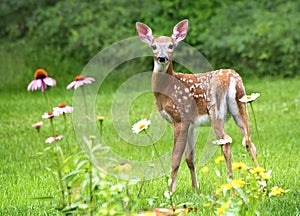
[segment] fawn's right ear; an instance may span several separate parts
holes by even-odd
[[[150,47],[152,43],[152,42],[154,38],[153,33],[152,35],[152,30],[146,25],[142,23],[138,22],[137,21],[136,26],[137,32],[139,37],[141,41],[149,44]]]

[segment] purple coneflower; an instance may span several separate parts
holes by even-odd
[[[32,128],[33,126],[39,133],[41,126],[42,128],[43,123],[44,122],[36,122],[38,123],[32,124]]]
[[[52,142],[60,140],[64,137],[61,135],[57,135],[47,138],[45,142],[48,143],[54,143]]]
[[[55,86],[56,84],[56,80],[48,76],[47,72],[43,69],[37,69],[34,75],[34,80],[28,85],[27,90],[30,91],[39,90],[39,89],[43,92],[44,92],[47,86]]]
[[[52,119],[54,117],[60,115],[58,113],[54,112],[46,112],[48,113],[44,113],[42,116],[43,119]]]
[[[70,83],[67,87],[68,90],[74,87],[74,89],[76,89],[83,85],[88,84],[90,84],[95,81],[95,79],[91,77],[86,77],[82,75],[78,75],[80,76],[76,76],[74,81]]]
[[[53,108],[53,113],[60,115],[63,114],[68,113],[72,113],[73,111],[73,107],[69,106],[68,106],[65,104],[61,104],[58,106]]]

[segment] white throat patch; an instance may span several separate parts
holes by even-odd
[[[169,66],[170,62],[169,62],[165,64],[160,64],[156,61],[154,61],[154,67],[153,72],[156,72],[165,73],[167,69]]]

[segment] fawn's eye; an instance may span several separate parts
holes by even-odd
[[[168,48],[171,49],[175,48],[174,47],[174,45],[173,44],[169,44]]]
[[[150,46],[152,47],[152,50],[156,50],[157,48],[157,46],[155,45]]]

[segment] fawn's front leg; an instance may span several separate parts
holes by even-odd
[[[190,125],[188,132],[187,139],[187,143],[185,153],[186,157],[186,161],[189,168],[192,180],[192,187],[196,189],[200,188],[199,187],[196,175],[196,169],[195,165],[196,159],[196,149],[195,149],[197,134],[197,130],[195,126]]]
[[[174,192],[176,187],[176,180],[180,164],[182,159],[183,153],[185,150],[187,142],[187,138],[189,126],[189,122],[176,122],[178,123],[174,123],[173,128],[174,126],[174,144],[172,154],[172,167],[171,180],[170,189],[169,187],[170,192]]]

